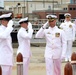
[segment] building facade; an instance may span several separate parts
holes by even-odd
[[[20,16],[24,17],[27,16],[28,12],[30,14],[34,11],[38,11],[42,10],[40,11],[45,10],[50,10],[51,11],[56,10],[60,10],[67,9],[68,2],[69,4],[70,2],[71,1],[67,0],[67,3],[66,0],[26,0],[28,1],[24,0],[5,0],[4,3],[4,7],[6,10],[10,10],[13,11],[15,17]]]
[[[64,0],[26,0],[28,1],[24,0],[5,0],[4,3],[4,8],[7,10],[13,11],[14,15],[15,18],[19,18],[28,16],[31,18],[29,19],[36,18],[41,19],[45,19],[46,15],[49,14],[56,14],[57,15],[59,20],[64,18],[64,13],[68,12],[72,14],[72,18],[76,17],[75,15],[76,11],[76,7],[75,9],[76,5],[75,6],[76,1],[74,0],[66,0],[68,1]]]

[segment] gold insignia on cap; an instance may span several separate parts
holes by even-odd
[[[55,15],[48,15],[46,16],[48,20],[52,22],[57,19],[57,16]]]
[[[54,21],[56,19],[52,18],[47,19],[50,21]]]
[[[72,28],[72,25],[69,25],[70,28]]]
[[[67,18],[71,16],[69,15],[64,16],[67,17]]]
[[[59,37],[60,35],[60,33],[55,33],[55,37]]]

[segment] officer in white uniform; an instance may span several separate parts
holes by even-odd
[[[43,56],[45,56],[46,68],[47,75],[61,75],[61,59],[64,59],[65,58],[66,46],[66,38],[63,30],[59,29],[56,25],[56,22],[57,16],[53,15],[47,15],[46,18],[47,16],[48,20],[40,29],[37,33],[36,36],[36,38],[41,38],[45,37],[46,41],[45,55]],[[49,27],[47,30],[46,28],[48,24],[49,26]]]
[[[11,15],[13,14],[11,13],[7,13],[9,14],[4,14],[0,16],[1,25],[0,26],[0,63],[2,70],[2,75],[11,75],[12,73],[13,59],[13,53],[12,42],[10,34],[12,32],[13,28],[12,25],[13,27],[13,21],[10,19],[12,19]]]
[[[19,22],[19,23],[21,26],[21,28],[19,30],[17,35],[19,47],[18,48],[17,54],[20,53],[23,55],[23,75],[28,75],[28,70],[30,59],[31,54],[30,47],[30,41],[32,37],[33,32],[32,25],[29,21],[27,16],[26,18],[22,18]]]
[[[73,41],[75,40],[75,23],[74,25],[71,21],[71,14],[70,13],[66,13],[65,14],[64,13],[65,19],[64,23],[61,23],[60,28],[64,30],[66,37],[67,41],[67,45],[66,56],[65,61],[69,61],[67,60],[71,61],[72,48]]]

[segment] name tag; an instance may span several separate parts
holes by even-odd
[[[69,25],[69,28],[72,28],[72,25]]]
[[[51,34],[49,31],[47,34]]]
[[[60,35],[60,33],[55,33],[55,37],[59,37]]]

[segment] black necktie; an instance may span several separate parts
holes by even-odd
[[[26,29],[26,32],[28,32],[28,29]]]

